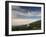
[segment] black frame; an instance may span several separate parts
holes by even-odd
[[[24,35],[30,35],[34,34],[32,35],[37,34],[45,34],[45,3],[41,3],[33,2],[24,2],[20,1],[22,2],[18,1],[5,1],[5,36],[13,36]],[[43,18],[44,22],[44,32],[42,33],[34,33],[22,34],[15,34],[9,35],[9,3],[24,3],[35,4],[43,4],[44,6],[44,20]]]

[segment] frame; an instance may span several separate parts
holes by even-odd
[[[5,34],[6,36],[18,36],[18,35],[33,35],[33,34],[45,34],[45,3],[37,3],[37,2],[20,2],[20,1],[5,1]],[[32,21],[30,21],[31,19]],[[33,12],[33,11],[35,11]],[[18,13],[18,12],[20,12]],[[34,12],[36,12],[34,13]],[[30,18],[32,18],[30,19]],[[30,23],[31,22],[31,24]],[[32,19],[33,19],[33,20]],[[19,21],[18,21],[19,20]],[[33,23],[32,22],[33,22]],[[35,24],[35,25],[34,25]],[[37,25],[36,24],[37,24]],[[39,25],[38,25],[39,24]],[[22,28],[23,27],[23,28]]]

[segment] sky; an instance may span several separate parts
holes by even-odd
[[[35,7],[31,6],[33,7],[29,6],[14,6],[13,4],[12,9],[12,24],[16,26],[21,25],[28,24],[41,19],[41,7]]]

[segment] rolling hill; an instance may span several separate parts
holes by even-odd
[[[12,31],[16,31],[27,30],[40,30],[41,28],[41,20],[37,21],[27,24],[18,26],[12,26]],[[28,25],[30,26],[27,26]]]

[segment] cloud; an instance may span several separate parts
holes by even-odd
[[[19,25],[23,25],[36,21],[41,19],[41,12],[37,10],[34,11],[34,10],[31,11],[27,9],[22,8],[18,6],[13,6],[12,11],[12,25],[18,26]]]
[[[13,6],[12,13],[13,16],[16,16],[16,18],[26,18],[30,17],[28,18],[35,17],[40,17],[41,16],[41,12],[37,10],[33,11],[35,10],[33,8],[32,11],[27,10],[30,8],[26,9],[28,8],[24,9],[23,8],[25,7],[22,8],[18,6]],[[37,9],[37,8],[36,7],[36,9]]]
[[[12,21],[12,25],[16,26],[28,24],[38,20],[40,19],[14,19],[13,17]]]
[[[12,19],[12,25],[18,26],[19,25],[23,25],[28,24],[32,22],[32,19]]]
[[[40,18],[41,17],[41,13],[40,12],[36,13],[38,12],[33,12],[23,13],[20,11],[11,11],[13,12],[12,15],[16,17],[14,18],[24,18],[22,19],[27,18],[27,19],[34,18]]]

